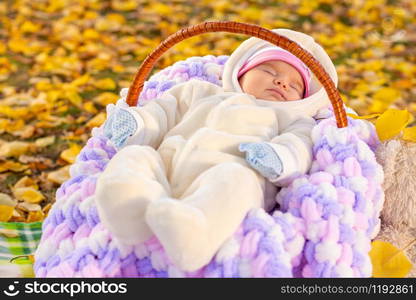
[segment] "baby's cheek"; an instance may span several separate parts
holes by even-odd
[[[260,78],[256,78],[256,80],[253,80],[250,85],[250,88],[253,93],[260,94],[265,90],[266,82],[265,84],[265,79],[263,79],[259,77]]]
[[[265,76],[261,76],[262,74],[258,72],[248,73],[251,71],[249,71],[239,79],[240,86],[245,93],[250,94],[258,98],[262,96],[265,89],[266,81],[267,79],[263,77]]]

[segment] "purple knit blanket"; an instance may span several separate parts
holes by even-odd
[[[183,272],[172,264],[156,237],[135,246],[126,246],[117,243],[100,221],[94,201],[94,194],[97,177],[104,169],[116,150],[102,133],[102,127],[93,129],[92,135],[70,169],[70,179],[61,185],[56,194],[56,201],[43,224],[43,234],[35,256],[34,270],[36,277],[371,277],[372,267],[368,254],[372,240],[378,232],[380,225],[379,216],[384,200],[382,167],[376,162],[374,152],[379,143],[374,127],[367,121],[348,118],[349,124],[346,128],[337,128],[333,112],[329,108],[327,118],[319,121],[312,133],[314,145],[312,166],[308,174],[294,179],[290,185],[279,192],[276,199],[281,207],[271,215],[260,209],[250,211],[237,231],[221,247],[209,264],[194,272]],[[160,95],[175,84],[196,78],[221,85],[221,73],[228,56],[194,57],[178,62],[154,75],[145,84],[139,103],[144,103]],[[117,105],[126,105],[124,100],[119,100]],[[126,89],[120,93],[125,97]]]

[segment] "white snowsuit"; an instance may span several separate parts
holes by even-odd
[[[98,179],[95,199],[101,220],[117,240],[126,244],[136,244],[144,241],[154,234],[159,239],[170,259],[182,270],[193,271],[207,264],[227,238],[231,237],[250,209],[263,207],[267,210],[274,206],[274,200],[278,187],[287,186],[294,177],[307,172],[311,166],[312,152],[311,130],[315,124],[313,117],[323,108],[327,108],[330,104],[327,94],[314,77],[311,84],[311,95],[303,100],[284,102],[262,100],[242,92],[237,79],[237,72],[251,54],[264,47],[271,46],[268,42],[255,38],[250,38],[242,43],[232,54],[225,65],[222,81],[223,87],[195,79],[171,88],[160,97],[151,101],[142,107],[130,107],[129,111],[133,114],[138,124],[138,131],[127,140],[127,145],[116,153]],[[280,157],[283,164],[283,172],[274,183],[269,182],[247,164],[244,153],[238,150],[239,143],[268,142]],[[285,29],[277,29],[276,32],[297,42],[317,58],[337,84],[335,68],[324,50],[308,35]]]

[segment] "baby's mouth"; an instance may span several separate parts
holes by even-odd
[[[280,100],[286,100],[285,96],[278,90],[276,89],[267,89],[267,91],[270,91],[274,96]]]

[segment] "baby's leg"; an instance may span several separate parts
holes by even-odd
[[[157,151],[148,146],[142,146],[135,145],[125,147],[115,154],[97,180],[95,199],[99,215],[102,222],[119,242],[127,244],[135,244],[147,240],[152,234],[152,233],[145,221],[145,214],[148,204],[155,200],[170,194],[170,188],[165,173],[164,166]]]
[[[161,242],[172,261],[181,269],[187,271],[193,271],[207,264],[227,238],[231,237],[243,220],[248,211],[252,208],[262,206],[263,192],[257,176],[254,171],[237,163],[224,163],[213,167],[200,175],[186,191],[181,200],[166,198],[154,201],[149,205],[146,215],[146,220],[151,229]]]

